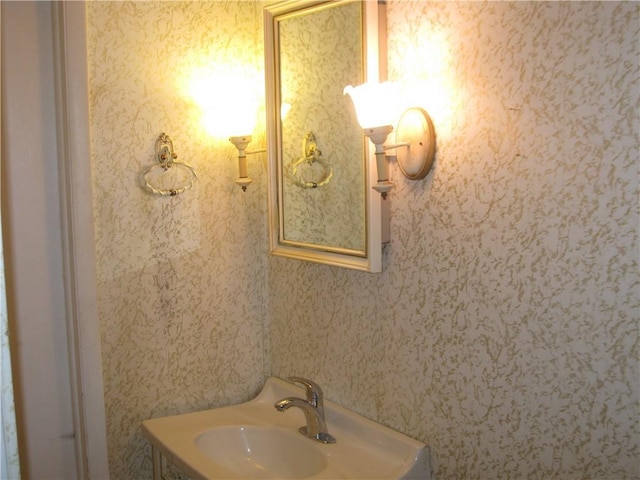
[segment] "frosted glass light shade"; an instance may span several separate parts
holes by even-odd
[[[352,100],[356,111],[356,115],[361,128],[365,129],[389,125],[393,125],[396,119],[399,95],[397,85],[391,82],[385,82],[381,83],[367,83],[354,87],[350,85],[344,88],[344,94],[349,96]]]
[[[225,109],[206,111],[202,113],[202,118],[205,128],[210,135],[218,137],[241,136],[249,136],[253,133],[256,123],[256,111],[252,108],[235,108],[231,105]]]

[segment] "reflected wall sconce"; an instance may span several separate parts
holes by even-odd
[[[422,179],[429,173],[435,156],[435,133],[432,121],[426,111],[421,108],[413,107],[404,111],[400,117],[396,127],[395,144],[385,145],[388,136],[393,130],[393,123],[397,115],[398,93],[396,86],[392,82],[368,83],[355,87],[348,85],[343,92],[352,99],[358,121],[364,133],[375,146],[375,151],[378,180],[373,188],[381,194],[384,200],[393,186],[389,179],[389,169],[385,151],[395,149],[399,168],[406,177],[412,180]]]

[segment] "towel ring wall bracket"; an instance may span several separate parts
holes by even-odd
[[[172,139],[166,133],[161,133],[155,143],[155,150],[158,163],[150,166],[144,170],[142,178],[144,183],[143,187],[149,192],[161,196],[175,196],[191,188],[197,177],[194,169],[186,163],[177,161],[178,156],[175,151]]]

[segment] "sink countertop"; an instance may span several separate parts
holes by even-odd
[[[274,408],[274,403],[287,396],[306,397],[303,388],[271,376],[257,397],[245,403],[186,414],[145,420],[142,427],[143,435],[173,464],[194,480],[205,480],[239,478],[237,474],[212,461],[207,455],[196,447],[196,438],[215,427],[232,426],[252,426],[273,427],[290,431],[299,436],[300,442],[311,442],[312,446],[325,455],[327,466],[320,473],[305,478],[316,479],[409,479],[430,479],[428,448],[423,443],[369,420],[325,399],[324,404],[328,430],[337,440],[336,444],[324,445],[297,433],[297,429],[306,424],[303,412],[298,408],[281,413]]]

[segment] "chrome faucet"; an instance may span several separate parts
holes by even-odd
[[[335,438],[328,433],[326,425],[323,401],[323,393],[320,387],[313,381],[300,377],[289,377],[288,379],[293,382],[301,383],[306,388],[306,400],[295,397],[289,397],[282,399],[275,403],[275,407],[279,412],[283,412],[291,407],[298,407],[303,411],[306,421],[306,426],[300,427],[299,431],[304,435],[317,441],[328,444],[336,442]]]

